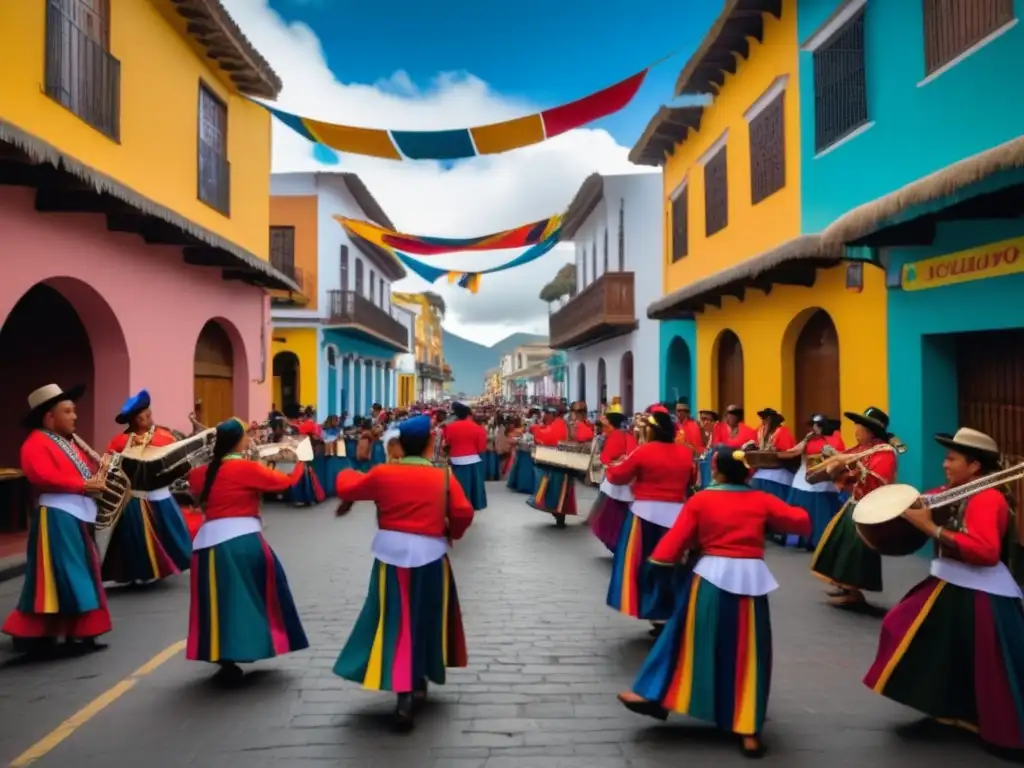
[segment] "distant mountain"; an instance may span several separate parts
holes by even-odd
[[[464,392],[468,397],[482,394],[485,372],[499,365],[501,356],[512,352],[517,346],[536,343],[546,344],[549,339],[545,336],[523,333],[515,333],[489,346],[476,343],[448,331],[443,330],[443,351],[445,359],[451,367],[454,379],[451,385],[451,392]]]

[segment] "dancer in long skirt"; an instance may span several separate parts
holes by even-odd
[[[824,414],[813,414],[810,423],[812,432],[784,456],[801,457],[801,467],[794,477],[788,502],[809,512],[812,524],[811,537],[798,540],[799,545],[813,552],[816,548],[828,524],[838,512],[841,506],[839,490],[831,480],[810,483],[807,479],[807,469],[822,460],[826,445],[837,454],[846,450],[839,430],[841,422]]]
[[[673,615],[644,662],[631,691],[620,693],[618,698],[630,711],[664,720],[671,711],[716,724],[719,729],[739,735],[743,755],[760,758],[766,752],[761,736],[766,716],[772,668],[772,632],[767,595],[778,586],[764,560],[765,530],[778,530],[802,536],[809,534],[810,522],[807,512],[746,484],[750,470],[743,451],[723,446],[717,449],[715,484],[691,497],[671,529],[651,554],[651,559],[669,570],[690,554],[701,553],[679,596]]]
[[[759,450],[782,453],[792,450],[797,443],[791,432],[784,424],[785,417],[773,408],[765,408],[757,413],[762,422],[757,431],[757,446]],[[790,469],[780,467],[770,469],[764,468],[756,470],[750,483],[752,487],[771,493],[783,500],[789,500],[794,474]]]
[[[43,655],[53,650],[59,638],[64,638],[68,644],[95,651],[107,647],[97,640],[113,628],[100,573],[99,554],[91,532],[98,515],[94,498],[102,493],[104,484],[89,456],[75,443],[76,414],[75,403],[85,391],[84,385],[65,391],[53,383],[33,391],[28,397],[29,413],[22,425],[32,430],[20,451],[21,468],[39,498],[29,523],[26,574],[16,608],[8,615],[1,631],[15,639],[15,649]]]
[[[455,420],[443,426],[444,440],[449,449],[449,459],[453,473],[475,510],[479,511],[487,507],[486,479],[482,454],[487,450],[487,431],[471,417],[472,413],[469,407],[460,402],[455,402],[451,408]]]
[[[607,477],[601,483],[599,493],[591,509],[587,522],[594,534],[614,554],[619,536],[633,499],[633,493],[630,485],[616,485],[610,482]],[[602,418],[603,436],[604,443],[601,448],[600,459],[602,464],[607,467],[622,459],[636,449],[636,441],[633,435],[623,429],[627,417],[620,404],[613,403],[605,412]]]
[[[1006,485],[972,492],[968,484],[1000,470],[1000,448],[989,435],[963,427],[955,435],[941,434],[935,438],[948,451],[942,465],[948,485],[938,491],[961,488],[967,496],[944,526],[936,524],[931,508],[919,502],[903,514],[912,525],[935,541],[935,553],[930,575],[887,614],[883,622],[877,656],[863,681],[870,689],[939,721],[973,731],[991,746],[1014,751],[1024,750],[1024,614],[1021,591],[1007,567],[1011,550],[1017,543]]]
[[[133,491],[132,497],[112,531],[102,570],[103,580],[121,584],[144,583],[160,580],[188,570],[192,553],[191,537],[182,511],[169,488],[145,492]],[[125,402],[115,421],[127,428],[112,439],[107,450],[111,453],[120,453],[131,447],[162,447],[176,442],[175,436],[169,428],[156,425],[152,415],[150,395],[147,390],[142,390]]]
[[[834,591],[829,594],[829,602],[838,607],[856,606],[865,602],[863,592],[882,592],[882,571],[880,555],[866,545],[856,531],[852,516],[856,504],[864,495],[877,487],[895,482],[897,473],[897,451],[891,444],[895,437],[888,431],[889,416],[879,409],[870,406],[863,414],[847,412],[844,416],[854,422],[857,444],[849,453],[855,455],[875,448],[879,450],[851,464],[837,462],[829,474],[832,480],[848,487],[850,495],[846,503],[832,519],[822,534],[811,562],[812,574],[834,586]]]
[[[190,660],[217,664],[221,676],[233,683],[244,675],[239,664],[255,662],[309,647],[282,565],[262,534],[261,499],[263,494],[285,492],[305,470],[298,460],[289,476],[244,457],[250,443],[243,422],[234,418],[218,425],[212,463],[189,472],[189,484],[205,513],[205,521],[193,543],[189,629],[185,656]]]
[[[537,488],[527,502],[530,507],[553,516],[557,527],[564,528],[566,515],[577,515],[575,481],[568,471],[550,466],[537,466]],[[555,406],[545,407],[543,423],[530,428],[536,444],[553,447],[569,439],[568,425]]]
[[[624,486],[632,483],[634,499],[622,525],[614,555],[612,571],[606,601],[608,606],[627,616],[652,622],[654,635],[673,612],[676,584],[680,579],[679,573],[652,565],[649,561],[652,552],[678,518],[692,482],[694,469],[692,448],[675,442],[675,428],[666,410],[653,411],[648,417],[646,442],[606,470],[606,480],[613,485]]]
[[[298,507],[313,506],[323,502],[326,495],[314,466],[314,461],[300,462],[304,469],[299,479],[290,488],[288,494],[289,502]],[[315,411],[311,407],[306,409],[295,423],[294,428],[297,435],[310,439],[314,445],[323,442],[323,432],[321,426],[315,422]]]
[[[523,439],[524,434],[529,434],[532,426],[533,414],[540,412],[531,409],[530,414],[525,423],[518,418],[509,433],[512,448],[509,459],[509,464],[506,469],[507,477],[507,488],[515,492],[533,496],[537,486],[537,474],[535,464],[531,454],[529,442],[532,436],[527,440]]]
[[[450,469],[433,465],[434,437],[429,416],[416,416],[399,424],[401,446],[405,456],[397,463],[378,466],[365,474],[348,469],[337,478],[337,496],[344,501],[338,514],[346,512],[354,501],[375,501],[379,529],[371,546],[374,557],[368,593],[362,611],[333,669],[336,675],[358,683],[367,689],[397,693],[396,720],[401,729],[413,727],[415,705],[426,698],[428,681],[442,685],[446,680],[446,667],[465,667],[468,661],[458,596],[448,554],[451,542],[460,539],[473,521],[474,509]]]

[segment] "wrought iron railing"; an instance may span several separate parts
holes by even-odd
[[[404,351],[409,349],[409,335],[407,327],[368,299],[354,291],[346,290],[330,290],[328,294],[328,310],[325,322],[331,325],[344,326],[358,326],[380,339],[388,342]]]

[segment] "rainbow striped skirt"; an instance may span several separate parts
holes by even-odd
[[[424,680],[444,685],[447,667],[467,667],[468,661],[459,601],[449,560],[446,556],[429,564],[412,568],[392,566],[375,559],[366,601],[351,634],[334,667],[334,674],[360,684],[366,689],[405,693],[415,691]]]
[[[930,577],[917,586],[887,614],[883,622],[877,655],[863,682],[875,692],[947,724],[962,727],[978,734],[984,741],[1003,749],[1024,750],[1024,612],[1020,599],[991,595]]]
[[[577,508],[574,478],[566,471],[546,466],[536,468],[537,482],[536,489],[526,503],[534,509],[558,516],[577,515]]]
[[[153,501],[132,497],[113,530],[102,568],[102,580],[124,584],[139,581],[159,580],[188,570],[192,552],[191,538],[180,507],[173,497]]]
[[[633,685],[633,692],[647,700],[660,703],[666,710],[715,724],[719,729],[743,735],[758,735],[763,727],[768,702],[772,665],[772,636],[767,596],[756,597],[732,594],[693,574],[687,586],[680,591],[675,612],[646,659]]]
[[[672,616],[675,606],[675,592],[689,571],[682,567],[672,568],[650,563],[649,557],[668,529],[641,518],[628,511],[622,524],[613,558],[612,573],[606,600],[607,605],[625,615],[633,618],[651,621],[666,621]]]
[[[252,662],[307,648],[309,644],[297,612],[284,571],[278,558],[260,533],[249,533],[223,542],[212,547],[194,551],[191,565],[191,600],[186,656],[189,660],[209,662]]]
[[[39,507],[31,514],[28,539],[26,573],[17,607],[6,620],[1,631],[15,638],[44,638],[48,637],[93,638],[111,631],[112,625],[100,574],[99,555],[88,525],[67,512],[57,508]]]

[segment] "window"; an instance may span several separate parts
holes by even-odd
[[[684,185],[671,201],[672,263],[677,262],[688,255],[688,185]]]
[[[340,290],[349,290],[349,254],[347,245],[340,245],[340,258],[339,262],[340,270]]]
[[[294,279],[295,228],[291,226],[271,226],[270,231],[270,260],[273,267],[284,274]]]
[[[761,112],[750,120],[749,125],[751,168],[751,186],[752,204],[757,204],[785,186],[784,91],[774,97]]]
[[[227,159],[227,107],[211,90],[201,83],[199,88],[198,133],[198,199],[225,215],[230,213],[230,165]]]
[[[923,0],[924,39],[925,47],[925,74],[931,74],[966,52],[994,32],[1014,19],[1014,0]]]
[[[364,268],[362,260],[357,258],[355,261],[355,285],[354,290],[357,295],[362,296],[364,287],[363,283],[364,275]]]
[[[603,256],[603,273],[608,273],[609,269],[609,235],[607,226],[604,231]]]
[[[109,0],[46,0],[45,88],[46,94],[90,125],[115,141],[119,140],[120,106],[120,62],[109,53]]]
[[[868,122],[864,37],[865,10],[862,8],[841,27],[813,53],[813,69],[815,96],[815,152],[821,152]]]
[[[375,274],[372,268],[369,272],[369,293],[368,295],[372,303],[376,293],[376,283]]]
[[[624,219],[624,198],[620,198],[620,203],[618,221],[618,267],[619,271],[625,271],[625,242]]]
[[[727,146],[722,146],[704,166],[706,236],[710,236],[725,228],[728,224]]]

